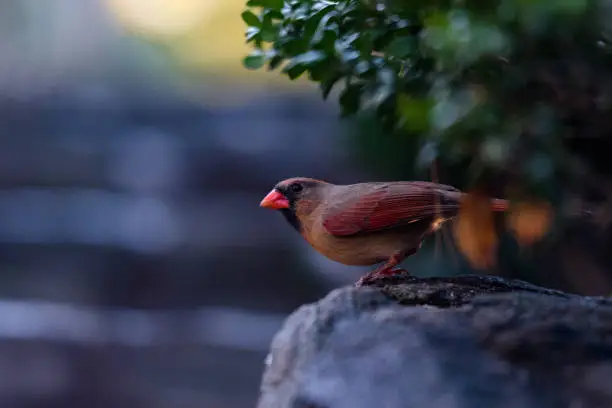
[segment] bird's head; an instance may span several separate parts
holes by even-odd
[[[311,213],[321,201],[321,193],[324,188],[330,184],[316,179],[299,177],[295,177],[278,182],[274,187],[264,198],[260,203],[260,207],[277,210],[280,210],[290,223],[290,224],[300,231],[302,227],[301,218]]]

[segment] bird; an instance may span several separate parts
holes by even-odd
[[[325,257],[345,265],[364,266],[380,265],[356,281],[356,287],[405,270],[397,268],[399,264],[419,250],[425,237],[441,228],[443,224],[457,216],[463,199],[468,195],[453,186],[424,181],[367,182],[343,185],[338,185],[308,177],[293,177],[277,183],[260,203],[260,207],[280,211],[289,224],[317,251]],[[507,211],[509,204],[507,200],[491,199],[491,211]]]

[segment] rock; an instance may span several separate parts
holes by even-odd
[[[604,298],[588,298],[539,287],[524,282],[484,276],[421,279],[403,275],[377,282],[375,286],[361,288],[347,287],[336,290],[315,304],[303,306],[291,315],[273,341],[262,383],[258,408],[401,408],[582,407],[612,407],[612,300]]]

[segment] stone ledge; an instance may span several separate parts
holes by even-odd
[[[415,278],[404,274],[379,281],[373,286],[361,288],[347,287],[335,290],[317,303],[303,306],[291,315],[273,341],[262,383],[258,408],[367,408],[533,407],[612,407],[612,299],[583,297],[535,286],[524,282],[493,277],[468,275],[448,278]]]

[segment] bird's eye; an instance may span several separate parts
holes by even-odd
[[[298,193],[303,190],[303,186],[301,185],[302,184],[296,183],[289,186],[290,190],[295,193]]]

